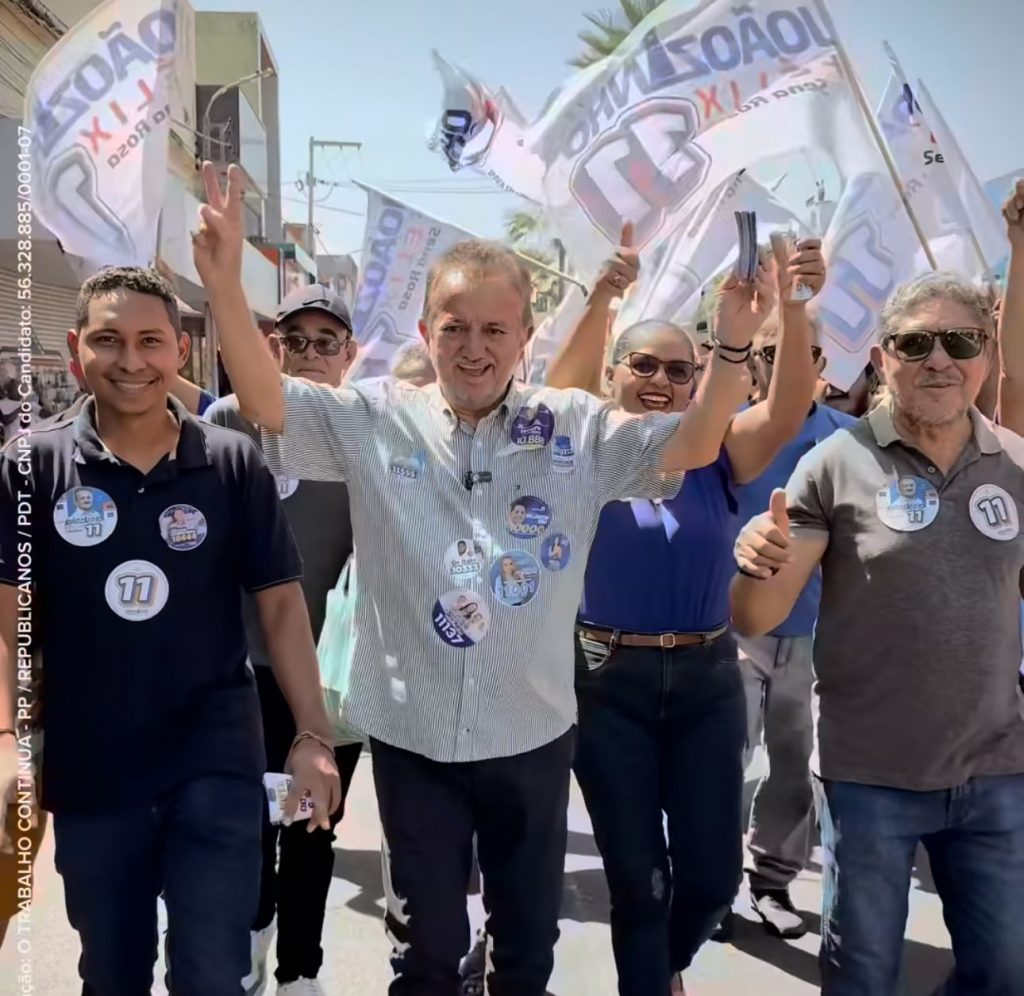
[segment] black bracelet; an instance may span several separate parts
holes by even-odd
[[[762,581],[766,579],[758,575],[748,571],[741,567],[737,567],[738,573],[746,577],[753,578],[751,579]]]
[[[18,736],[18,730],[9,728],[0,729],[0,736],[7,735],[11,735],[17,738]]]
[[[735,365],[746,365],[750,355],[748,346],[748,352],[742,358],[734,359],[724,354],[719,353],[720,358],[725,361]]]
[[[731,346],[722,342],[716,335],[711,335],[711,341],[714,347],[730,352],[737,353],[749,353],[753,344],[748,342],[745,346],[739,347]]]

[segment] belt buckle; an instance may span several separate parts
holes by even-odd
[[[659,636],[660,648],[664,650],[674,649],[677,644],[675,633],[664,633]],[[666,642],[666,640],[670,640],[672,642]]]

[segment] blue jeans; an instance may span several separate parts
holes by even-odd
[[[951,939],[957,968],[945,991],[952,996],[1019,996],[1024,992],[1024,775],[975,778],[951,790],[920,792],[814,779],[823,848],[822,991],[825,996],[888,996],[896,992],[908,906],[908,894],[917,843],[925,845]]]
[[[82,996],[149,996],[157,953],[157,897],[163,891],[168,915],[168,961],[174,996],[242,996],[241,980],[250,970],[250,925],[256,911],[260,883],[262,786],[256,781],[239,777],[212,775],[190,781],[169,792],[157,805],[126,811],[54,814],[55,864],[63,879],[68,920],[80,936],[82,947],[79,970],[84,983]]]
[[[727,634],[708,644],[666,650],[619,646],[601,663],[599,647],[577,646],[577,688],[579,724],[575,771],[589,812],[608,881],[611,898],[611,930],[620,996],[660,996],[669,992],[671,974],[686,968],[734,900],[742,875],[742,799],[746,714],[745,695],[733,638]],[[664,829],[664,816],[668,817],[668,841]]]

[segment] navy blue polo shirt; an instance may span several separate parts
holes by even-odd
[[[301,562],[270,473],[257,447],[243,434],[193,419],[174,398],[168,404],[181,425],[177,449],[145,475],[106,451],[95,429],[95,401],[89,398],[76,420],[35,431],[28,436],[32,481],[25,481],[26,462],[16,439],[0,454],[0,583],[18,583],[15,552],[20,535],[15,509],[19,492],[31,492],[32,583],[35,591],[33,626],[42,653],[43,807],[56,811],[84,811],[150,804],[164,791],[185,780],[215,772],[259,778],[265,766],[258,699],[247,657],[241,602],[243,589],[254,592],[301,578]]]
[[[737,509],[730,462],[724,448],[714,464],[687,473],[677,497],[659,502],[638,499],[612,502],[604,507],[588,560],[580,619],[583,624],[635,633],[708,632],[727,622],[729,616],[728,587],[735,571],[733,549],[737,528]]]
[[[858,419],[827,406],[815,403],[798,436],[783,448],[762,475],[748,484],[737,488],[739,507],[739,523],[741,527],[755,516],[767,511],[772,491],[776,488],[785,488],[800,459],[818,444],[839,429],[852,425]],[[796,602],[790,616],[770,634],[777,637],[812,636],[817,617],[821,593],[821,572],[817,569]]]

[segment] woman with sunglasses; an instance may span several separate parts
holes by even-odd
[[[741,877],[743,755],[746,738],[746,708],[735,643],[726,628],[736,522],[735,486],[759,476],[786,440],[799,431],[811,402],[816,377],[804,304],[788,304],[794,276],[818,290],[825,277],[819,242],[805,242],[777,271],[775,282],[762,260],[753,286],[731,277],[720,290],[714,327],[741,321],[749,325],[751,339],[770,309],[777,288],[783,302],[783,335],[778,348],[776,377],[766,400],[736,414],[717,462],[687,474],[678,497],[662,502],[639,500],[610,503],[603,511],[588,564],[577,628],[578,743],[575,771],[589,811],[611,892],[611,927],[620,996],[684,993],[682,974],[732,903]],[[625,330],[616,341],[605,375],[611,399],[629,412],[684,411],[694,395],[695,347],[683,328],[664,321],[646,321]],[[549,384],[599,392],[611,302],[637,278],[638,256],[625,244],[604,269],[583,317],[550,371]],[[750,346],[727,354],[733,362],[748,362]],[[668,816],[668,841],[662,827]]]

